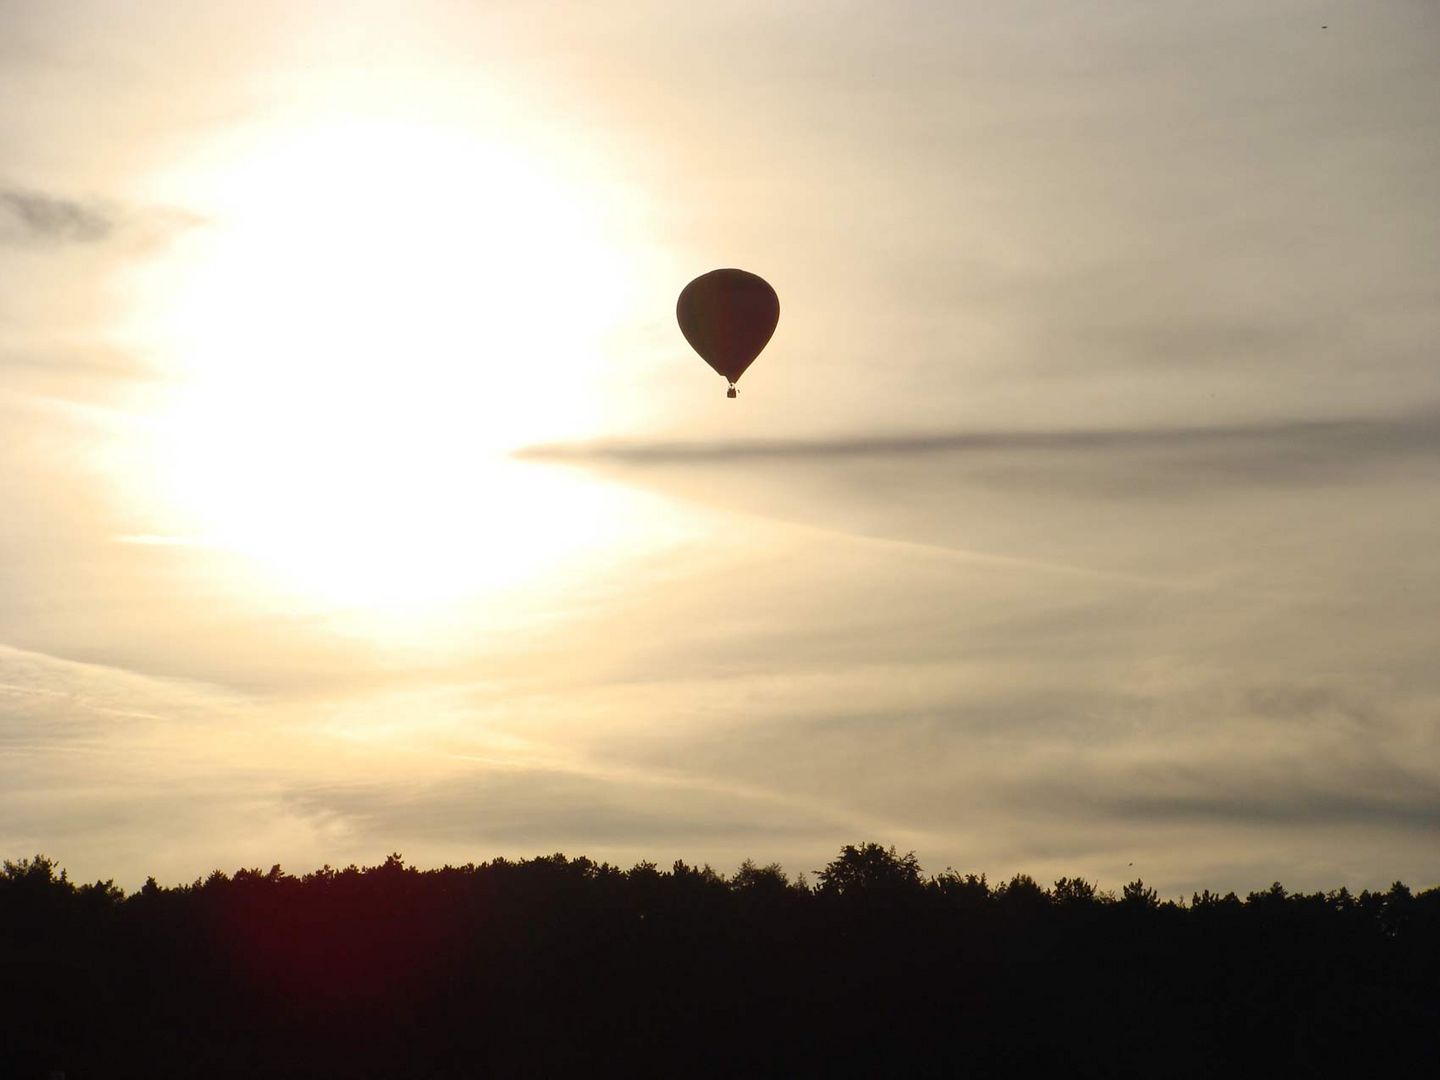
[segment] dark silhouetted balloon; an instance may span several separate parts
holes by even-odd
[[[678,299],[676,313],[681,331],[692,347],[712,368],[730,383],[727,397],[736,397],[735,383],[764,348],[773,334],[779,318],[779,299],[772,287],[759,276],[738,269],[718,269],[697,277],[683,289]]]

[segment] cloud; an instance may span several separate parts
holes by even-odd
[[[1196,510],[1228,497],[1391,481],[1410,483],[1428,474],[1440,455],[1440,410],[1428,409],[1399,415],[1276,420],[1212,426],[1015,429],[863,434],[819,438],[622,441],[528,447],[518,453],[527,460],[598,471],[629,483],[733,510],[854,533],[1056,563],[1085,564],[1084,549],[1117,523],[1095,519],[1097,506],[1128,507],[1136,513]],[[1162,523],[1129,521],[1127,528],[1153,528]],[[1056,533],[1059,513],[1074,519]]]
[[[103,738],[112,742],[149,737],[162,725],[198,725],[233,716],[239,705],[235,696],[203,683],[186,680],[155,678],[121,667],[84,662],[0,643],[0,744],[12,748],[64,747],[73,739]]]
[[[540,769],[478,769],[465,776],[419,786],[406,783],[293,786],[285,800],[298,816],[343,822],[373,842],[380,837],[424,843],[460,843],[484,850],[486,845],[528,845],[544,849],[590,845],[610,847],[666,843],[825,838],[844,833],[835,822],[797,816],[793,806],[778,814],[773,801],[755,793],[748,798],[701,783],[694,786],[639,782],[544,768]]]
[[[193,213],[171,207],[126,208],[104,200],[79,200],[15,188],[0,189],[0,244],[19,246],[53,246],[97,244],[108,242],[122,235],[146,244],[158,242],[199,223],[202,219]]]
[[[518,451],[517,457],[543,461],[651,465],[766,460],[923,457],[943,454],[1045,451],[1212,450],[1244,448],[1332,454],[1385,454],[1440,451],[1440,410],[1399,417],[1278,420],[1258,423],[1196,427],[943,432],[906,434],[868,434],[823,438],[708,441],[606,442],[531,446]]]
[[[1337,829],[1418,835],[1440,833],[1440,770],[1433,754],[1423,747],[1423,733],[1433,706],[1433,693],[1408,701],[1379,686],[1363,691],[1363,677],[1327,681],[1255,682],[1240,688],[1249,671],[1238,663],[1226,671],[1216,670],[1189,691],[1177,684],[1158,692],[1118,695],[1094,712],[1089,731],[1071,733],[1072,743],[1064,753],[1038,739],[1017,756],[1021,771],[1003,781],[996,798],[1013,804],[1015,812],[1088,821],[1097,831],[1139,822],[1152,826],[1213,830],[1283,828],[1290,835],[1333,836]]]
[[[162,547],[173,546],[179,547],[204,546],[206,541],[188,536],[155,534],[130,534],[111,537],[114,542],[133,545]]]
[[[1359,738],[1339,739],[1325,731],[1312,738],[1299,731],[1261,753],[1205,754],[1193,746],[1186,760],[1091,761],[1071,768],[1086,779],[1056,775],[1030,777],[1027,789],[1033,795],[1036,780],[1046,795],[1037,802],[1040,810],[1072,816],[1081,806],[1088,821],[1135,822],[1223,828],[1283,826],[1306,831],[1352,828],[1440,834],[1440,778],[1411,763],[1394,762]]]
[[[307,822],[285,814],[275,793],[281,775],[324,767],[334,754],[315,760],[313,746],[290,712],[281,720],[271,699],[268,710],[257,700],[205,682],[149,676],[133,670],[0,644],[0,851],[8,857],[40,851],[59,859],[79,879],[114,876],[131,888],[152,872],[164,880],[187,880],[217,865],[268,864],[277,858],[322,861],[325,844],[307,831]]]
[[[92,243],[108,240],[116,228],[117,218],[113,210],[100,204],[83,202],[12,189],[0,191],[0,241],[52,243]]]
[[[165,373],[144,354],[93,346],[81,341],[25,340],[23,333],[15,344],[0,339],[0,378],[10,399],[8,412],[24,409],[47,416],[52,420],[61,419],[57,411],[71,405],[64,418],[73,424],[87,419],[78,407],[125,410],[124,394],[142,384],[156,385],[165,379]],[[90,413],[91,423],[101,414]]]
[[[1235,791],[1227,788],[1204,792],[1120,796],[1089,803],[1091,808],[1119,821],[1139,820],[1194,824],[1293,825],[1318,828],[1345,825],[1360,825],[1383,829],[1411,829],[1440,835],[1440,785],[1414,778],[1396,769],[1393,779],[1400,785],[1385,792],[1359,792],[1322,788]]]

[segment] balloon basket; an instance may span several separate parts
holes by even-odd
[[[737,392],[735,387],[731,386],[727,391],[727,398],[732,399],[737,398]]]

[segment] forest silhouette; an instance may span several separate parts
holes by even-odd
[[[152,879],[128,897],[110,881],[78,885],[45,856],[5,862],[0,877],[0,1076],[108,1077],[999,1076],[1047,1073],[1079,1077],[1262,1075],[1382,1075],[1440,1061],[1440,889],[1291,894],[1279,884],[1244,897],[1204,892],[1171,902],[1137,879],[1115,894],[1077,877],[1044,886],[1024,874],[993,884],[978,874],[925,874],[914,855],[866,842],[845,847],[809,881],[748,861],[731,876],[676,861],[668,871],[644,861],[629,869],[561,855],[419,870],[393,854],[380,865],[291,874],[247,868],[167,889]]]

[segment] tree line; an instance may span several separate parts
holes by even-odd
[[[0,1076],[468,1077],[637,1076],[984,1076],[1061,1069],[1076,1076],[1350,1075],[1440,1063],[1440,888],[1292,893],[1279,884],[1243,897],[1206,891],[1172,902],[1138,879],[1112,894],[1079,877],[1043,885],[1023,873],[993,884],[981,873],[925,874],[914,855],[867,842],[845,847],[810,880],[747,861],[731,876],[678,861],[666,870],[646,861],[629,868],[561,855],[418,870],[396,854],[374,867],[323,868],[301,876],[249,868],[166,888],[151,879],[130,896],[109,881],[78,885],[45,856],[4,862],[0,875]]]

